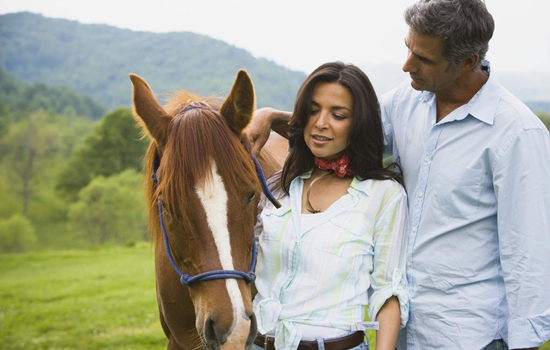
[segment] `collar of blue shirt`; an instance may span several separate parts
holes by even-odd
[[[466,105],[459,107],[460,112],[449,115],[449,118],[445,118],[440,122],[441,124],[464,119],[469,115],[489,125],[493,125],[496,111],[498,107],[502,93],[502,87],[499,83],[496,77],[492,73],[486,83]],[[422,91],[421,96],[421,101],[424,103],[435,104],[435,94],[428,91]]]

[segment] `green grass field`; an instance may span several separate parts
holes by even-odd
[[[140,244],[131,248],[106,248],[98,250],[78,251],[40,252],[20,254],[0,255],[0,350],[20,349],[31,350],[90,350],[94,349],[111,350],[137,350],[166,349],[167,343],[159,322],[156,303],[152,248],[147,244]],[[374,350],[374,333],[368,333]],[[550,350],[550,343],[546,343],[541,349]]]
[[[45,252],[0,256],[0,346],[3,350],[16,349],[111,349],[124,350],[166,349],[166,341],[159,322],[156,304],[152,249],[146,244],[133,248],[114,248],[86,251]]]

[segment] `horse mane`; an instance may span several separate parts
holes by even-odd
[[[195,185],[200,181],[210,181],[209,172],[212,160],[216,163],[218,172],[224,180],[225,187],[229,194],[244,186],[261,191],[261,187],[257,178],[254,164],[250,155],[242,144],[244,140],[233,133],[226,120],[218,111],[219,106],[214,103],[217,99],[211,97],[206,99],[183,91],[172,95],[164,109],[173,118],[170,123],[167,142],[164,147],[163,154],[159,154],[159,148],[155,140],[151,140],[144,164],[146,197],[150,212],[149,218],[150,232],[150,238],[154,241],[161,235],[158,215],[157,200],[159,193],[162,193],[163,201],[168,204],[183,209],[185,201],[195,190]],[[151,176],[154,161],[157,154],[162,157],[160,167],[156,174],[160,184],[157,189],[153,183]],[[183,113],[179,112],[191,105],[200,105],[201,108],[191,109]],[[186,224],[189,222],[185,212],[179,213]]]

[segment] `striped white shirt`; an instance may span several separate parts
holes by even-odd
[[[369,315],[372,321],[388,298],[396,295],[400,301],[402,327],[406,324],[408,316],[408,300],[403,276],[406,248],[407,201],[405,192],[401,185],[392,180],[370,180],[360,181],[354,178],[346,194],[335,202],[313,223],[302,228],[301,215],[303,180],[312,174],[308,173],[293,180],[290,187],[290,196],[284,196],[280,201],[283,207],[276,209],[269,201],[259,216],[256,231],[259,243],[256,286],[259,291],[254,301],[254,308],[260,333],[275,332],[277,350],[295,350],[302,337],[302,327],[307,325],[333,328],[350,331],[361,329],[361,323],[365,317],[365,306],[369,305]]]

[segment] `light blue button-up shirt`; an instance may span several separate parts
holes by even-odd
[[[550,140],[548,130],[528,108],[504,88],[492,75],[479,92],[468,102],[436,124],[436,99],[433,93],[413,90],[408,81],[383,96],[381,103],[387,150],[402,167],[409,200],[410,231],[407,258],[407,279],[409,283],[410,315],[406,333],[407,350],[451,349],[480,350],[495,339],[504,339],[511,349],[539,346],[550,338]]]

